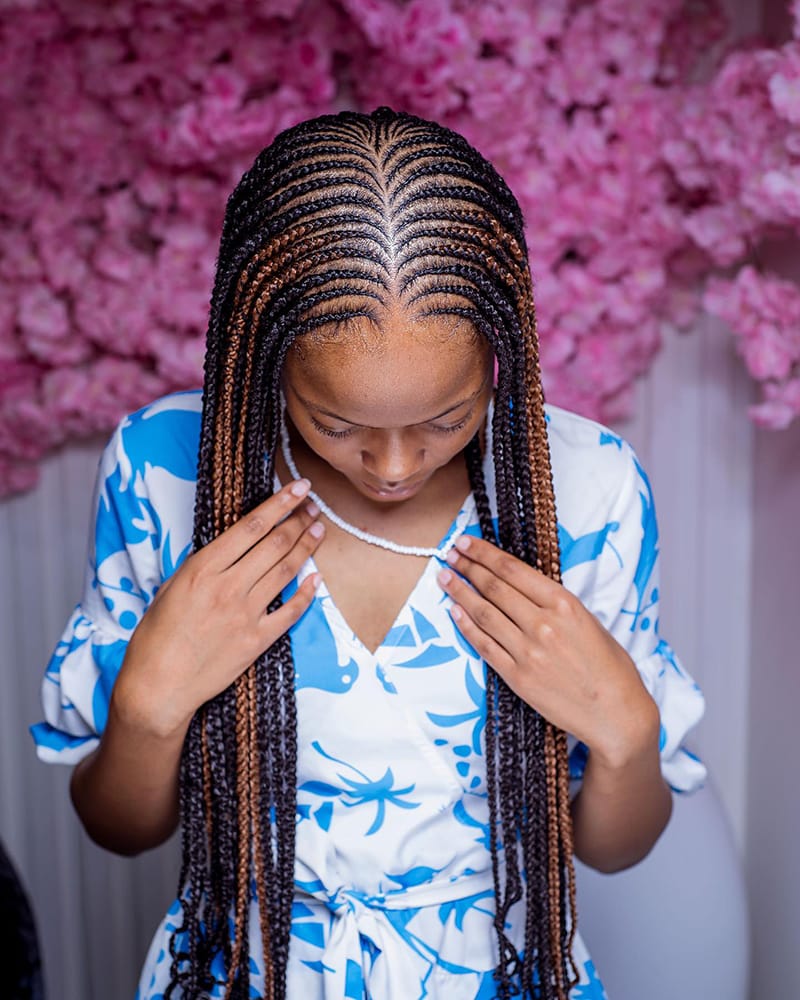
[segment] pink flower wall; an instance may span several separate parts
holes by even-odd
[[[5,0],[0,24],[0,493],[32,486],[39,457],[68,439],[107,431],[124,412],[172,389],[200,385],[206,315],[225,197],[254,156],[282,127],[344,105],[369,109],[384,103],[442,121],[466,135],[506,176],[526,215],[549,400],[603,420],[617,420],[630,411],[632,383],[654,360],[664,323],[687,328],[701,307],[727,320],[744,364],[761,389],[751,416],[766,427],[784,427],[800,413],[800,288],[754,267],[760,242],[800,231],[800,0],[794,3],[795,38],[778,48],[754,42],[731,51],[724,49],[725,24],[714,1],[684,4],[675,0],[513,0],[253,0],[138,0],[109,4],[96,0]]]

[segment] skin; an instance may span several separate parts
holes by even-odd
[[[76,768],[71,789],[75,805],[90,835],[106,848],[131,854],[164,841],[177,827],[179,755],[190,719],[199,706],[225,688],[307,608],[319,579],[313,574],[281,611],[269,616],[262,610],[312,553],[339,610],[367,649],[376,649],[426,566],[426,560],[376,549],[340,530],[286,488],[186,562],[163,587],[134,634],[112,696],[108,725],[98,749]],[[284,369],[284,388],[293,454],[300,473],[342,518],[364,529],[403,544],[437,545],[470,490],[462,449],[483,428],[492,390],[492,356],[484,342],[448,317],[418,318],[396,307],[380,317],[379,331],[366,321],[353,322],[339,340],[307,341],[291,350]],[[462,538],[438,580],[454,601],[452,613],[458,628],[517,694],[554,723],[588,744],[590,755],[582,787],[573,804],[575,851],[580,860],[604,872],[631,866],[647,854],[669,820],[672,798],[658,768],[659,715],[628,654],[573,595],[535,570],[483,540]],[[281,457],[276,466],[282,483],[291,479]],[[293,507],[295,512],[277,528],[278,521]],[[315,538],[311,525],[326,529]]]

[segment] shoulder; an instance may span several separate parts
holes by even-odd
[[[623,437],[604,425],[575,413],[548,404],[546,408],[548,433],[556,501],[560,519],[565,518],[570,521],[580,521],[593,514],[603,513],[628,502],[630,496],[645,489],[649,495],[649,485],[644,471],[632,447]]]
[[[124,488],[128,483],[150,478],[156,470],[173,478],[194,482],[196,477],[202,403],[202,395],[199,389],[167,395],[126,416],[120,421],[110,444],[119,467],[120,485]]]
[[[156,572],[150,565],[154,557],[158,560],[160,577],[167,577],[187,554],[192,531],[202,400],[200,391],[170,394],[122,418],[101,457],[95,496],[95,561],[98,568],[108,559],[124,553],[126,559],[135,559],[141,576],[148,573],[155,578]]]
[[[609,477],[628,468],[633,450],[627,441],[607,426],[573,412],[549,404],[545,407],[549,442],[553,463],[566,470],[588,463],[592,470],[604,470]]]

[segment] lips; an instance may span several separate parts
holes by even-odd
[[[362,481],[368,492],[379,498],[387,500],[401,500],[406,499],[416,494],[422,485],[421,481],[413,483],[396,486],[375,485],[364,481]]]

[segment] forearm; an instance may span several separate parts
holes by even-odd
[[[582,862],[602,872],[610,873],[635,865],[647,855],[668,823],[672,808],[671,791],[661,776],[658,745],[658,710],[654,714],[656,724],[651,720],[640,740],[615,756],[590,751],[581,788],[572,804],[575,854]]]
[[[71,793],[73,804],[89,836],[102,847],[120,854],[133,855],[161,844],[173,833],[179,823],[179,770],[183,742],[188,724],[166,734],[155,734],[132,715],[125,705],[112,698],[107,724],[99,748],[78,764],[72,776]]]

